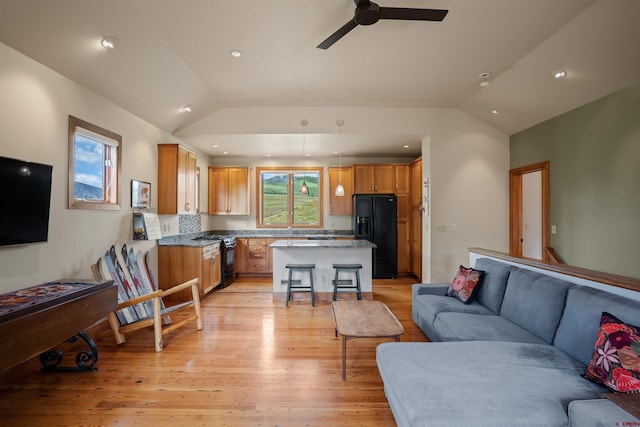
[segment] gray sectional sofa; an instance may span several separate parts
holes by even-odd
[[[444,296],[450,283],[413,285],[412,317],[432,342],[414,342],[382,343],[377,348],[377,363],[384,385],[385,393],[398,426],[465,427],[569,426],[574,427],[640,425],[640,420],[611,402],[601,398],[608,390],[582,377],[591,359],[602,312],[606,311],[631,325],[640,325],[640,302],[589,287],[581,286],[487,258],[477,259],[475,269],[486,271],[475,301],[466,305],[456,298]]]

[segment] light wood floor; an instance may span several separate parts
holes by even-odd
[[[313,309],[309,302],[295,301],[286,309],[283,301],[272,302],[271,281],[262,279],[241,279],[227,288],[210,294],[202,300],[205,322],[203,331],[187,326],[164,337],[165,351],[155,354],[151,329],[138,331],[129,335],[125,344],[117,346],[104,323],[89,331],[96,341],[99,349],[98,372],[91,373],[40,372],[38,364],[33,361],[0,376],[0,426],[197,426],[395,426],[375,361],[375,346],[387,339],[368,339],[350,340],[347,345],[347,381],[341,380],[341,339],[335,337],[329,301],[319,301]],[[387,304],[406,329],[400,341],[426,341],[426,337],[411,321],[411,278],[389,281],[374,281],[374,298]]]

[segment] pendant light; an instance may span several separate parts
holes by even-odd
[[[341,150],[339,153],[339,182],[335,189],[335,196],[340,197],[345,197],[345,191],[341,181],[342,176],[341,159]],[[344,124],[344,120],[340,118],[335,121],[338,127],[339,135],[339,147],[342,148],[341,141],[341,128]]]
[[[300,123],[303,128],[303,149],[302,153],[303,157],[303,166],[304,168],[306,163],[305,158],[305,141],[306,143],[305,129],[308,124],[308,122],[306,119],[302,119]],[[309,189],[307,185],[306,184],[306,171],[304,171],[303,174],[303,183],[300,189],[301,194],[304,195],[308,195],[309,193]]]

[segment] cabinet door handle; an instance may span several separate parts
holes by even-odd
[[[190,207],[190,203],[185,203],[185,211],[189,212],[191,208]]]

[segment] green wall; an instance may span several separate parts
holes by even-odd
[[[550,160],[550,223],[557,226],[557,233],[551,236],[551,245],[566,263],[575,266],[640,278],[640,84],[617,92],[525,130],[510,137],[510,167],[515,168],[546,160]]]

